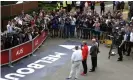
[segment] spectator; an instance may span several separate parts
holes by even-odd
[[[9,33],[13,32],[13,27],[11,22],[9,21],[8,20],[7,31]]]
[[[94,14],[95,6],[95,1],[91,1],[90,6],[90,7]]]
[[[64,29],[65,21],[63,17],[61,17],[59,21],[60,25],[60,37],[63,38],[64,38]]]
[[[120,5],[121,3],[121,10],[123,13],[124,5],[125,7],[125,2],[123,1],[121,1]]]
[[[76,1],[76,9],[79,9],[80,7],[80,1]]]
[[[70,37],[69,33],[70,33],[71,22],[70,15],[67,15],[65,21],[65,38],[69,38]]]
[[[70,28],[71,32],[70,30],[71,37],[74,37],[75,28],[76,22],[76,18],[73,16],[72,15],[71,22],[71,27]]]
[[[93,25],[95,29],[95,35],[98,36],[98,41],[100,38],[100,24],[98,20],[96,21],[95,21],[94,25]]]
[[[113,1],[113,11],[115,11],[116,7],[116,3],[117,2]]]
[[[20,40],[19,42],[19,38],[16,32],[15,34],[14,32],[12,42],[12,47],[13,47],[19,44]]]
[[[105,10],[105,5],[104,1],[102,1],[100,2],[101,10],[101,15],[104,14]]]

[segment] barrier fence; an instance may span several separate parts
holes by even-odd
[[[33,54],[33,53],[43,42],[47,37],[47,31],[43,30],[42,29],[41,35],[36,36],[32,41],[28,41],[26,42],[11,48],[7,49],[1,51],[1,64],[0,62],[1,66],[4,65],[9,64],[10,65],[14,62],[21,59],[22,58],[28,55]]]

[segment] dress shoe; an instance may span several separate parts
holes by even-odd
[[[117,61],[124,61],[122,59],[118,59]]]
[[[66,78],[66,80],[70,80],[72,78]]]
[[[96,72],[94,70],[90,70],[89,72]]]

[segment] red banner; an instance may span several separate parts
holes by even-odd
[[[43,31],[40,36],[39,35],[36,39],[35,38],[33,42],[34,44],[34,48],[33,46],[34,51],[38,46],[40,46],[43,41],[44,40],[46,36],[46,32]]]
[[[27,55],[32,52],[32,42],[28,42],[28,43],[21,45],[12,49],[11,48],[12,57],[12,61],[16,60],[22,57]]]
[[[7,51],[2,51],[1,54],[1,58],[0,61],[1,59],[1,64],[4,64],[9,63],[9,50],[5,50]]]
[[[46,36],[46,32],[42,32],[42,36],[41,34],[42,38],[41,36],[42,42],[45,40]]]

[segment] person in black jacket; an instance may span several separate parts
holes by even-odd
[[[120,1],[117,1],[117,7],[116,5],[118,11],[119,10],[121,9],[121,5]]]
[[[105,5],[104,1],[102,1],[100,2],[101,10],[101,15],[104,14],[105,10]]]
[[[119,47],[118,45],[118,52],[119,56],[118,61],[123,61],[123,55],[122,51],[124,50],[124,43],[125,45],[124,36],[125,34],[122,30],[119,34],[118,43]]]
[[[129,9],[129,18],[131,21],[131,17],[133,17],[133,1],[128,1],[128,4],[130,8]]]
[[[92,19],[89,20],[88,18],[89,23],[88,21],[88,38],[91,39],[92,39],[92,35],[91,37],[92,34],[91,33],[93,26],[94,23]]]
[[[91,60],[92,64],[92,70],[91,68],[89,72],[94,72],[96,67],[97,67],[97,57],[98,51],[98,47],[96,43],[96,40],[94,39],[92,39],[92,45],[90,49]]]
[[[123,0],[120,4],[121,6],[121,10],[123,13],[123,11],[125,4]]]
[[[83,34],[84,38],[83,36],[84,39],[88,39],[88,28],[87,23],[87,19],[85,19],[83,23]]]
[[[113,11],[115,10],[116,4],[115,6],[115,1],[113,1]]]
[[[95,1],[91,1],[90,6],[90,7],[94,14],[95,6]]]
[[[80,11],[82,14],[84,7],[85,1],[80,1]]]

